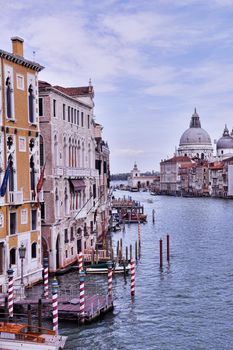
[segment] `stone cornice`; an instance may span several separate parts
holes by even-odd
[[[0,49],[0,57],[10,61],[14,63],[19,64],[23,66],[34,70],[38,72],[39,72],[44,69],[44,67],[35,62],[30,61],[25,59],[25,58],[16,55],[5,51]]]

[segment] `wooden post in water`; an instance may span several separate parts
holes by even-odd
[[[162,239],[160,239],[160,268],[164,267],[163,266],[163,250],[162,246],[163,244]]]
[[[138,258],[137,245],[137,241],[135,241],[135,260],[137,263]]]
[[[168,234],[167,236],[167,260],[169,263],[170,259],[170,238]]]
[[[139,243],[141,239],[140,228],[140,221],[138,218],[138,239]]]
[[[96,264],[98,264],[99,260],[98,246],[97,244],[96,246]]]
[[[152,221],[154,224],[155,220],[155,210],[153,208],[152,213]]]
[[[117,241],[117,249],[116,253],[117,257],[117,262],[119,262],[119,241]]]
[[[130,260],[132,260],[132,254],[133,256],[132,251],[132,245],[130,243]]]
[[[42,301],[40,298],[38,301],[38,327],[41,328],[42,326]]]
[[[4,303],[4,318],[7,323],[8,317],[8,298],[9,297],[5,296]]]
[[[28,324],[28,329],[29,333],[31,331],[31,327],[29,326],[32,326],[32,317],[31,306],[32,305],[28,304],[27,309],[27,316],[28,322],[27,320]]]
[[[95,253],[94,249],[92,249],[91,256],[91,264],[94,264]]]
[[[126,246],[126,262],[128,265],[128,246]]]

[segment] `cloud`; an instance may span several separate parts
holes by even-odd
[[[111,150],[111,154],[115,156],[132,156],[141,155],[146,152],[144,150],[130,149],[123,149],[117,148],[119,149],[113,149]]]

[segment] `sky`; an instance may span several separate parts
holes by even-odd
[[[111,173],[130,172],[135,161],[141,171],[158,171],[160,161],[173,155],[183,132],[188,128],[195,106],[200,117],[202,126],[210,135],[212,142],[221,137],[225,123],[231,131],[233,123],[233,0],[62,0],[44,0],[36,1],[0,0],[0,48],[11,52],[11,36],[21,36],[24,40],[24,57],[32,60],[35,50],[35,61],[46,67],[40,74],[39,79],[47,81],[53,85],[72,86],[86,86],[91,78],[95,93],[95,120],[103,125],[103,138],[108,142],[110,150]]]

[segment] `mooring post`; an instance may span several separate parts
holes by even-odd
[[[96,264],[98,264],[99,260],[99,254],[98,249],[98,245],[96,245]]]
[[[154,224],[155,221],[155,210],[153,208],[152,213],[152,220]]]
[[[135,241],[135,260],[137,263],[138,258],[137,245],[137,241]]]
[[[8,313],[10,318],[13,318],[13,273],[14,273],[13,269],[9,268],[7,271],[8,277]]]
[[[58,283],[55,277],[52,282],[52,305],[53,313],[52,311],[53,317],[53,330],[54,330],[56,335],[58,335]]]
[[[126,260],[128,266],[128,246],[126,246]]]
[[[108,271],[108,299],[111,300],[112,300],[112,261],[108,261],[107,263]]]
[[[85,275],[84,271],[80,271],[79,275],[80,281],[80,322],[83,323],[85,322],[85,287],[84,283],[85,281]]]
[[[29,333],[31,331],[32,321],[32,317],[31,306],[29,303],[27,306],[27,317],[28,329]]]
[[[163,243],[161,238],[160,240],[160,268],[164,267],[163,266],[163,247],[162,249]]]
[[[95,252],[94,249],[92,249],[91,254],[91,264],[95,264],[94,263]]]
[[[167,236],[167,260],[169,263],[170,259],[170,238],[168,234]]]
[[[79,252],[78,256],[79,270],[79,271],[83,271],[83,256],[82,252]]]
[[[131,296],[132,298],[135,294],[135,263],[132,259],[131,261]]]
[[[116,253],[117,257],[117,262],[119,262],[119,241],[117,241],[117,249]]]
[[[141,239],[140,228],[140,221],[138,218],[138,239],[139,243]]]
[[[42,326],[42,301],[40,298],[38,301],[38,327],[41,328]]]
[[[43,260],[44,272],[44,295],[45,299],[48,299],[49,293],[49,283],[48,266],[49,266],[48,259],[46,256]]]
[[[120,240],[120,262],[122,262],[123,254],[123,248],[122,237]]]
[[[130,262],[132,259],[132,245],[130,243]]]

